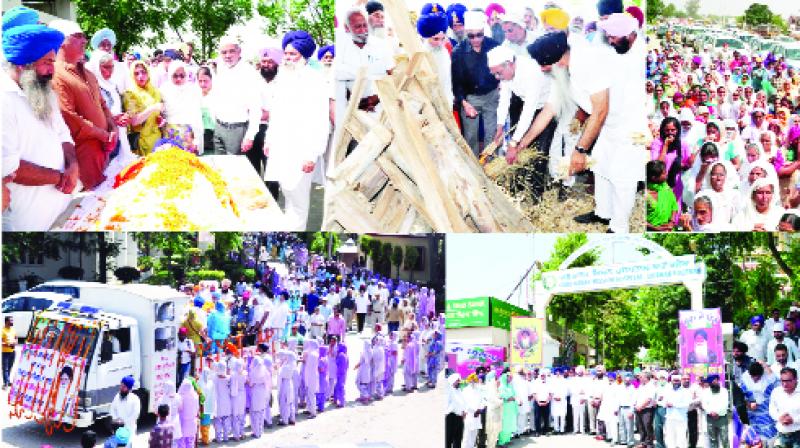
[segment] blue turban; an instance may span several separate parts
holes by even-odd
[[[709,384],[713,383],[714,380],[719,380],[719,378],[720,378],[718,374],[711,374],[713,375],[708,375],[706,379],[705,378],[705,383]]]
[[[623,13],[623,4],[622,0],[599,0],[597,4],[597,10],[599,16],[605,16],[610,15],[616,13]]]
[[[335,49],[334,45],[329,45],[321,47],[317,53],[318,60],[320,60],[328,53],[335,57]]]
[[[757,323],[764,324],[764,317],[760,315],[755,315],[757,316],[753,316],[750,320],[751,325],[753,325]]]
[[[422,14],[417,21],[417,32],[424,38],[429,38],[438,34],[438,33],[447,31],[448,23],[447,17],[441,12],[433,12],[426,14]]]
[[[218,292],[218,291],[214,291],[211,293],[212,299],[217,299],[217,300],[221,299],[221,293]]]
[[[431,14],[446,14],[445,9],[440,4],[436,3],[426,3],[422,8],[420,12],[420,16]]]
[[[202,308],[205,302],[202,297],[199,296],[195,297],[195,298],[193,303],[195,307]]]
[[[108,28],[104,28],[97,31],[93,36],[90,43],[93,49],[97,50],[101,42],[106,39],[110,41],[112,46],[116,46],[117,41],[114,31]]]
[[[35,62],[51,51],[58,51],[65,37],[60,31],[48,27],[44,25],[34,24],[14,26],[3,33],[2,38],[3,52],[6,59],[13,64],[18,65],[23,65]]]
[[[533,59],[541,66],[549,66],[554,64],[559,61],[569,48],[567,40],[567,36],[565,32],[559,31],[545,34],[537,39],[527,47],[528,52]]]
[[[134,52],[133,54],[136,60],[140,60],[141,58],[141,54],[138,52]]]
[[[125,385],[131,391],[135,383],[134,377],[130,375],[126,375],[121,381],[121,384]]]
[[[176,50],[172,49],[168,49],[164,51],[163,55],[169,57],[174,60],[179,59],[179,56]]]
[[[613,380],[615,380],[617,376],[618,375],[614,372],[609,372],[608,375],[609,378]]]
[[[313,54],[316,46],[312,36],[308,32],[301,30],[297,30],[295,31],[291,31],[285,34],[282,40],[282,49],[285,51],[286,46],[290,44],[306,59],[310,58]]]
[[[22,25],[32,25],[37,24],[39,20],[39,16],[38,12],[30,8],[23,6],[17,6],[7,11],[2,17],[2,30],[4,34],[10,28]]]
[[[624,379],[627,379],[632,380],[634,375],[630,372],[625,372],[624,375]]]
[[[449,27],[452,28],[454,24],[464,24],[464,14],[467,10],[467,7],[462,4],[458,3],[454,3],[449,5],[445,12],[446,12]]]

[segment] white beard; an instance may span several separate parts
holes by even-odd
[[[573,103],[570,86],[570,78],[569,71],[565,68],[561,67],[557,65],[553,65],[551,71],[548,75],[553,81],[551,88],[556,92],[556,103],[553,105],[556,111],[556,114],[559,119],[564,118],[568,119],[572,117],[561,117],[565,112],[570,109],[570,103]]]
[[[296,62],[291,62],[288,60],[283,60],[283,66],[280,71],[294,72],[300,69],[306,65],[306,60],[302,58]]]
[[[42,84],[38,81],[36,71],[32,68],[24,68],[19,77],[19,84],[35,116],[42,121],[48,123],[53,112],[52,103],[53,93],[50,82]]]

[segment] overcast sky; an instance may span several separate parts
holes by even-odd
[[[800,15],[800,1],[796,0],[701,0],[700,14],[714,14],[718,15],[722,14],[736,16],[742,15],[745,10],[753,3],[757,3],[766,4],[773,13],[777,13],[784,16],[795,15]],[[683,9],[687,0],[665,0],[665,3],[670,3],[674,4],[681,9]]]
[[[555,242],[562,235],[556,234],[448,234],[446,241],[446,298],[451,299],[492,296],[505,300],[535,260],[545,261],[549,259]],[[606,241],[601,252],[601,262],[606,263],[622,263],[640,260],[643,256],[627,241],[613,243],[613,237],[605,234],[589,234],[589,241]],[[525,302],[533,294],[528,287],[515,294],[509,301],[513,303],[518,301]]]

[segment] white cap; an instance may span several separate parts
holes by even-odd
[[[222,37],[219,41],[218,47],[220,48],[226,45],[235,44],[233,45],[241,46],[241,44],[238,38],[232,35],[227,34]]]
[[[483,30],[485,26],[486,22],[486,15],[478,11],[466,11],[464,14],[464,30]]]
[[[49,23],[49,27],[57,30],[63,33],[65,37],[75,34],[83,33],[83,31],[78,23],[72,21],[61,19],[56,19]]]
[[[687,108],[682,108],[679,114],[679,121],[684,122],[684,121],[693,122],[695,121],[695,116],[691,109]]]
[[[518,25],[523,28],[527,26],[524,19],[524,10],[520,11],[510,11],[505,14],[503,14],[501,18],[501,22],[510,22]]]
[[[493,67],[498,66],[506,62],[513,61],[515,54],[511,49],[503,45],[501,45],[494,48],[487,53],[487,61],[489,67]]]

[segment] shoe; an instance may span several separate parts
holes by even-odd
[[[610,220],[601,218],[592,211],[585,214],[577,216],[573,218],[575,222],[582,224],[592,224],[599,223],[605,225],[609,225]]]
[[[609,228],[609,229],[606,230],[606,233],[611,234],[615,233],[614,231]]]

